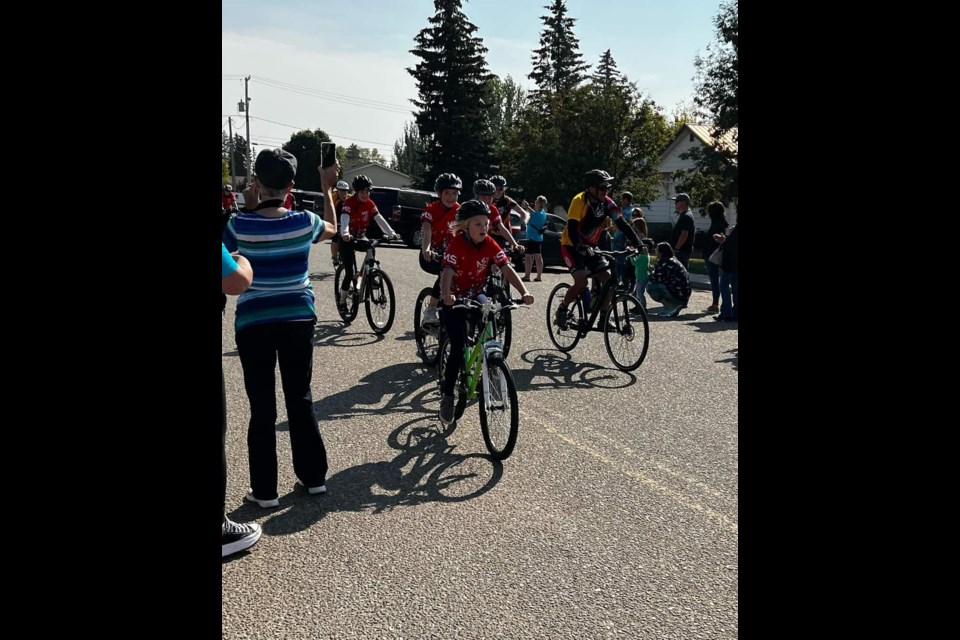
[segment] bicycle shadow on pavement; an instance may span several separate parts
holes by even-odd
[[[425,369],[417,362],[395,364],[373,372],[360,379],[357,384],[348,389],[323,398],[314,403],[314,410],[321,423],[369,415],[381,416],[394,413],[415,414],[429,413],[425,406],[428,396],[433,395],[438,402],[436,369]],[[385,405],[381,406],[385,399]]]
[[[361,317],[359,316],[352,324],[345,324],[340,320],[333,321],[325,320],[317,322],[314,327],[314,337],[313,342],[314,346],[361,347],[375,344],[384,340],[385,336],[376,334],[371,331],[364,318],[362,328],[366,326],[366,330],[355,331],[347,331],[352,327],[356,326]]]
[[[341,471],[329,477],[326,482],[328,493],[321,495],[310,495],[300,486],[281,496],[279,511],[274,510],[262,526],[267,535],[287,535],[306,530],[332,512],[367,512],[378,515],[399,507],[411,507],[434,502],[462,502],[484,495],[499,482],[503,474],[502,464],[481,453],[460,454],[455,452],[456,446],[448,443],[434,416],[415,418],[399,426],[388,437],[388,445],[400,451],[393,460],[361,464]],[[263,514],[263,510],[248,502],[229,515],[242,523],[252,520]]]
[[[572,354],[546,349],[533,349],[520,354],[521,361],[531,364],[530,369],[510,368],[519,391],[542,389],[564,389],[625,388],[635,383],[637,379],[632,373],[624,372],[612,367],[605,367],[590,363],[574,362]]]

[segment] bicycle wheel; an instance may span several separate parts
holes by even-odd
[[[483,394],[479,401],[481,432],[486,446],[491,456],[497,460],[503,460],[510,456],[515,446],[518,434],[519,422],[519,411],[517,391],[509,366],[501,359],[496,358],[487,360],[487,380],[483,382]]]
[[[634,295],[622,293],[617,296],[605,315],[604,340],[607,353],[617,368],[623,371],[634,371],[644,360],[647,352],[649,340],[649,332],[647,316],[640,302]]]
[[[345,312],[341,308],[339,304],[339,299],[340,291],[344,277],[344,267],[342,264],[337,267],[335,274],[334,284],[335,306],[340,317],[346,322],[351,322],[356,318],[359,307],[359,296],[354,286],[351,291],[347,298]]]
[[[459,420],[462,416],[465,410],[467,399],[464,376],[462,369],[457,372],[457,376],[453,391],[455,410],[455,420]],[[441,389],[446,371],[446,365],[450,353],[451,343],[445,336],[441,343],[440,349],[438,385]]]
[[[553,289],[548,300],[546,315],[546,319],[548,327],[548,332],[553,343],[561,352],[569,352],[577,345],[581,337],[580,328],[583,318],[583,307],[579,297],[567,309],[567,320],[564,327],[560,327],[555,324],[554,318],[556,311],[570,287],[568,283],[560,283]]]
[[[425,365],[430,366],[436,365],[439,354],[439,345],[440,325],[422,326],[422,317],[432,291],[431,287],[426,287],[419,294],[414,307],[414,330],[417,353]]]
[[[382,271],[378,269],[370,271],[366,285],[365,308],[368,321],[374,333],[380,335],[388,332],[394,321],[396,304],[393,286],[389,277]]]

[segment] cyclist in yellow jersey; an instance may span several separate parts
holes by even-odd
[[[568,307],[587,285],[587,274],[607,264],[606,257],[595,255],[593,250],[597,245],[609,217],[626,236],[629,246],[636,248],[641,242],[635,231],[623,217],[615,202],[607,195],[614,177],[603,170],[595,169],[586,173],[585,190],[574,197],[568,209],[567,223],[561,237],[561,255],[574,280],[574,284],[569,288],[557,310],[555,321],[560,327],[565,325]],[[596,276],[603,284],[610,276],[610,272],[601,272]]]

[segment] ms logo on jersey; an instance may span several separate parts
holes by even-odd
[[[485,272],[488,266],[489,258],[485,257],[478,260],[476,264],[476,273],[481,274]]]

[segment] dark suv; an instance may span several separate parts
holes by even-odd
[[[371,193],[371,197],[381,213],[408,246],[420,248],[422,238],[420,216],[427,205],[439,198],[435,192],[423,191],[403,188],[374,186]],[[367,233],[373,236],[379,235],[379,227],[372,223],[370,231],[374,234]]]

